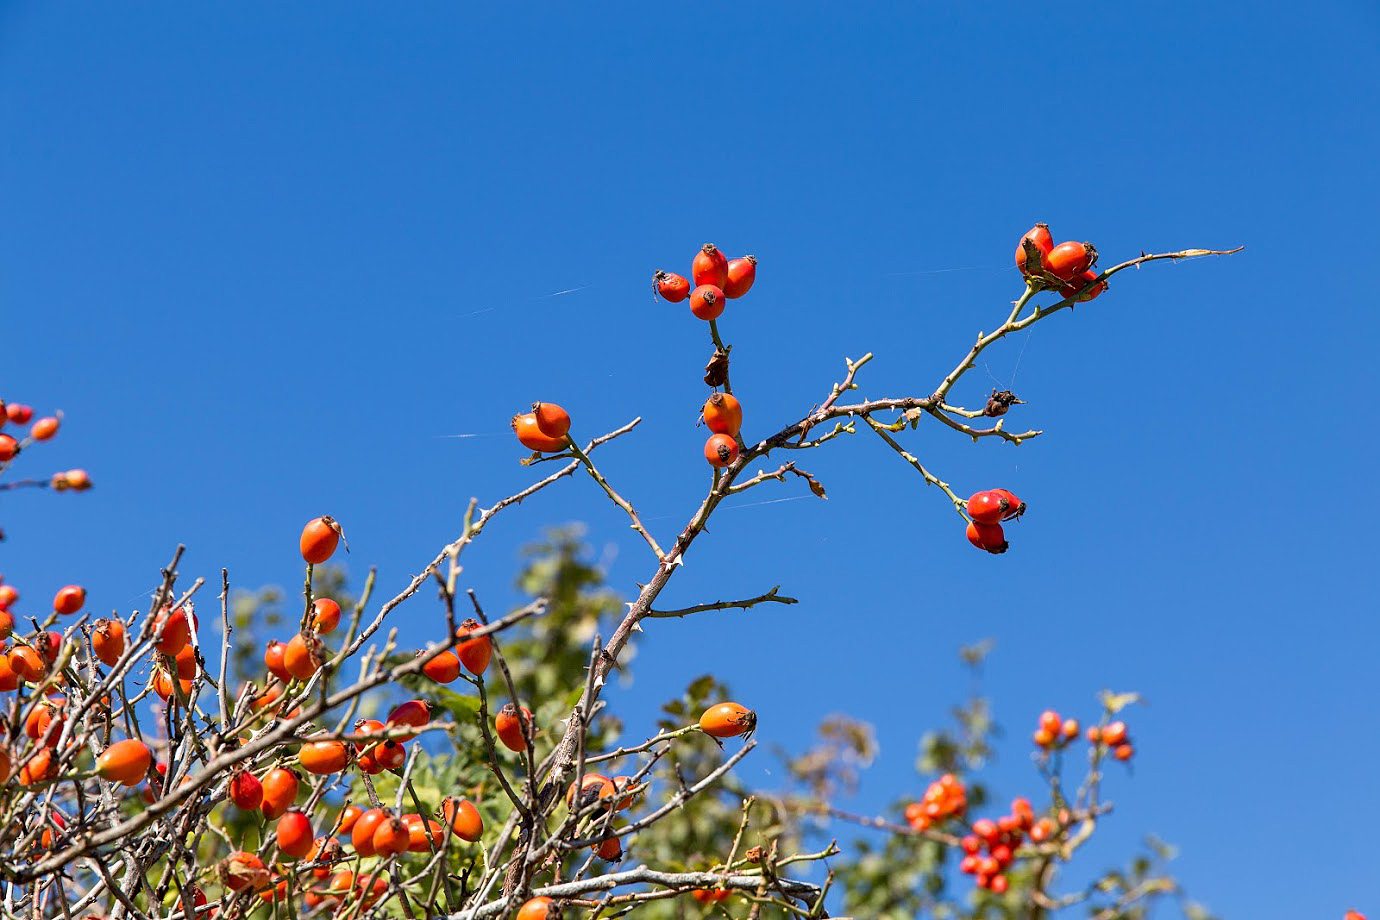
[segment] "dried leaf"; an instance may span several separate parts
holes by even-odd
[[[1044,254],[1029,237],[1024,237],[1021,242],[1025,258],[1024,273],[1029,276],[1041,276],[1044,272]]]
[[[727,353],[717,350],[705,368],[704,383],[712,387],[718,387],[723,385],[727,379],[729,367],[729,361]]]

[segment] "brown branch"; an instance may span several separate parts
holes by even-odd
[[[683,617],[687,615],[705,611],[732,609],[747,609],[762,603],[774,602],[789,605],[799,603],[796,598],[778,595],[781,586],[777,585],[764,594],[753,598],[733,601],[721,601],[696,605],[669,611],[648,610],[646,616],[650,618],[662,618]]]

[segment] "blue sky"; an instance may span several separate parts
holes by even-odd
[[[764,739],[799,748],[823,714],[843,709],[876,722],[883,753],[851,806],[863,811],[924,787],[912,771],[916,739],[966,691],[954,651],[983,636],[997,639],[985,683],[1010,737],[988,778],[1006,796],[1036,788],[1023,739],[1045,705],[1088,718],[1100,688],[1139,689],[1148,703],[1129,714],[1139,751],[1134,777],[1112,781],[1119,807],[1094,855],[1116,855],[1149,830],[1183,848],[1176,868],[1191,892],[1227,917],[1334,916],[1373,897],[1373,828],[1380,819],[1371,540],[1375,308],[1366,295],[1374,262],[1380,14],[1372,3],[1323,1],[1307,8],[1196,2],[1144,8],[786,4],[487,8],[442,4],[0,5],[0,281],[5,397],[68,413],[59,439],[21,459],[17,473],[89,466],[99,487],[86,495],[6,494],[0,571],[34,598],[81,580],[98,608],[137,608],[178,541],[190,546],[182,571],[250,586],[299,583],[295,539],[303,521],[325,511],[346,523],[355,577],[374,563],[394,591],[455,533],[466,499],[497,500],[533,478],[506,432],[507,417],[537,398],[565,404],[586,436],[643,416],[638,432],[602,451],[601,467],[669,542],[707,483],[694,420],[708,335],[686,310],[649,300],[652,269],[682,270],[705,239],[760,257],[758,286],[724,316],[748,438],[773,432],[824,399],[845,358],[872,351],[863,396],[926,394],[1020,291],[1010,252],[1034,220],[1050,221],[1057,239],[1095,240],[1109,265],[1145,250],[1246,245],[1233,259],[1154,265],[1119,279],[1102,299],[993,349],[955,392],[966,403],[1009,384],[1028,402],[1017,418],[1048,433],[1020,447],[969,443],[928,423],[905,442],[961,493],[1007,484],[1031,503],[1003,558],[974,552],[945,502],[877,441],[858,436],[799,459],[829,488],[829,501],[799,500],[801,483],[770,484],[727,507],[666,596],[667,604],[756,594],[779,582],[801,605],[654,624],[639,651],[636,690],[616,698],[634,732],[665,695],[712,670],[760,712]],[[650,575],[644,548],[587,480],[574,479],[496,522],[468,561],[477,590],[508,603],[519,548],[549,524],[581,519],[621,590]],[[768,788],[781,779],[764,756],[743,773]],[[420,603],[401,627],[421,636],[429,612]],[[1268,865],[1288,867],[1289,885],[1259,883]]]

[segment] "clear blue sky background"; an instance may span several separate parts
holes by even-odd
[[[801,748],[822,715],[844,709],[876,722],[883,753],[851,806],[864,811],[924,787],[913,771],[916,738],[966,692],[955,649],[982,636],[998,640],[985,681],[1009,738],[987,776],[1004,796],[1036,788],[1025,739],[1041,707],[1091,717],[1100,688],[1140,689],[1148,703],[1129,714],[1139,749],[1135,774],[1110,783],[1119,807],[1093,857],[1113,859],[1149,830],[1183,847],[1177,868],[1192,893],[1231,918],[1333,917],[1373,899],[1380,749],[1375,684],[1374,508],[1375,272],[1380,15],[1373,3],[1319,1],[1308,6],[1228,3],[875,6],[861,12],[830,4],[528,6],[519,13],[468,4],[0,4],[0,331],[6,348],[3,396],[68,413],[58,441],[21,459],[19,474],[88,465],[99,488],[83,496],[5,495],[0,569],[32,599],[83,580],[97,608],[136,609],[179,540],[190,546],[182,571],[247,586],[300,583],[296,539],[303,520],[326,511],[346,523],[355,578],[372,562],[390,594],[454,535],[467,498],[490,502],[529,482],[506,419],[535,398],[564,403],[586,436],[643,415],[638,432],[601,452],[602,466],[669,541],[708,481],[695,425],[708,334],[685,310],[648,299],[653,268],[684,269],[703,240],[760,256],[758,287],[725,316],[749,438],[772,432],[823,399],[847,357],[873,351],[861,395],[925,394],[1020,291],[1011,250],[1033,220],[1051,221],[1056,237],[1095,240],[1109,265],[1144,250],[1247,245],[1245,254],[1124,274],[1102,300],[1003,344],[957,390],[964,403],[1009,384],[1030,403],[1011,419],[1049,432],[1023,447],[968,443],[930,422],[904,440],[962,493],[1008,484],[1032,504],[1004,558],[974,552],[945,502],[877,441],[860,435],[799,459],[828,486],[830,501],[800,500],[802,483],[770,484],[728,506],[664,599],[671,604],[755,594],[779,582],[801,605],[654,624],[641,647],[634,690],[617,698],[633,733],[652,722],[656,701],[711,670],[761,713],[765,741]],[[499,606],[509,602],[519,547],[552,523],[581,519],[620,590],[651,574],[645,550],[587,479],[573,479],[497,521],[469,559],[473,585]],[[404,609],[403,636],[421,638],[433,613],[425,600]],[[743,775],[769,789],[782,778],[764,754]]]

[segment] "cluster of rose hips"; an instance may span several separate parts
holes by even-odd
[[[743,296],[755,281],[756,259],[751,255],[729,261],[713,243],[706,243],[692,261],[693,290],[686,277],[664,271],[656,272],[654,286],[657,293],[672,303],[689,299],[692,312],[701,319],[713,320],[722,314],[726,300]],[[702,407],[702,417],[711,434],[704,446],[705,460],[714,468],[724,468],[735,462],[740,454],[741,403],[730,392],[714,392]],[[570,448],[570,417],[564,408],[552,403],[534,403],[531,412],[513,416],[511,426],[521,444],[534,451],[552,453]]]
[[[55,778],[60,768],[56,750],[66,723],[65,699],[61,694],[62,676],[51,674],[64,653],[64,636],[58,631],[40,629],[29,635],[15,636],[15,605],[20,599],[19,591],[0,576],[0,692],[17,690],[22,682],[45,686],[45,697],[32,702],[23,720],[23,733],[32,743],[12,751],[10,747],[0,742],[0,782],[9,781],[16,754],[21,766],[15,778],[25,787]],[[96,760],[96,773],[104,778],[127,785],[136,785],[145,775],[151,755],[141,741],[121,741],[109,746]],[[80,585],[67,585],[54,593],[53,616],[69,616],[78,613],[86,603],[87,591]],[[0,418],[26,423],[33,413],[30,408],[11,403],[0,411]],[[34,423],[34,440],[47,440],[57,429],[56,419]],[[58,829],[62,827],[61,820],[54,816]],[[51,838],[51,830],[45,830],[45,836]]]
[[[965,503],[970,522],[967,526],[966,535],[971,544],[992,554],[1005,553],[1009,547],[1001,523],[1017,519],[1023,515],[1026,509],[1026,503],[1004,488],[977,492]]]
[[[962,817],[968,805],[965,786],[952,774],[946,773],[929,785],[921,801],[910,803],[905,810],[905,817],[912,830],[922,832],[949,819]]]
[[[1000,895],[1007,890],[1009,883],[1005,871],[1014,859],[1016,850],[1029,832],[1033,841],[1036,837],[1035,828],[1040,827],[1040,839],[1046,839],[1053,824],[1047,817],[1036,823],[1030,801],[1021,797],[1013,800],[1010,814],[1001,816],[995,821],[985,818],[973,822],[970,833],[961,837],[960,846],[965,855],[960,862],[960,871],[974,876],[976,885]]]
[[[1094,725],[1087,730],[1087,739],[1089,743],[1105,745],[1115,759],[1119,761],[1129,761],[1134,755],[1134,747],[1129,737],[1127,727],[1123,721],[1114,721],[1100,727]]]
[[[572,781],[565,798],[569,809],[598,816],[623,810],[635,802],[638,791],[636,778],[629,776],[608,777],[598,773],[586,773],[578,785]],[[733,701],[710,706],[699,719],[699,730],[716,739],[751,735],[757,724],[756,713]],[[526,901],[515,916],[520,920],[553,920],[560,915],[558,903],[549,897],[539,896]],[[497,729],[505,745],[515,750],[522,750],[524,746],[521,724],[510,703],[505,709],[507,724]],[[614,833],[593,846],[600,859],[611,862],[620,861],[623,855],[620,838]],[[719,903],[731,895],[730,889],[694,889],[689,893],[698,903]],[[531,713],[522,709],[524,721],[530,719]]]
[[[983,818],[972,823],[971,832],[961,837],[960,846],[965,855],[960,863],[960,870],[966,874],[974,875],[978,886],[999,894],[1006,891],[1009,883],[1004,873],[1013,860],[1016,850],[1028,834],[1034,843],[1042,843],[1053,835],[1059,825],[1046,816],[1036,820],[1029,800],[1024,798],[1013,799],[1011,814],[999,817],[996,821]],[[950,819],[962,819],[968,804],[964,784],[952,774],[944,774],[929,786],[921,800],[907,805],[905,815],[908,825],[917,832],[923,832]]]
[[[1040,714],[1037,727],[1032,737],[1035,744],[1045,751],[1064,749],[1080,735],[1080,725],[1077,719],[1063,718],[1055,710],[1046,710]],[[1130,741],[1127,728],[1124,722],[1117,720],[1102,726],[1092,726],[1087,729],[1086,738],[1089,743],[1105,745],[1111,756],[1120,761],[1128,761],[1134,754],[1134,749]]]
[[[44,417],[33,422],[26,437],[19,439],[4,431],[0,431],[0,465],[8,463],[31,443],[50,440],[58,433],[61,420],[61,412],[54,416]],[[76,468],[70,471],[54,473],[48,484],[56,491],[84,491],[92,487],[88,472]],[[29,406],[0,400],[0,430],[7,424],[28,425],[33,418],[34,410]]]
[[[261,810],[265,817],[276,820],[273,834],[280,853],[275,872],[257,855],[247,851],[235,851],[219,864],[219,878],[230,891],[253,890],[263,901],[286,898],[289,888],[281,872],[294,870],[282,863],[304,861],[311,864],[302,899],[308,908],[337,904],[347,897],[369,905],[388,890],[387,873],[377,868],[372,875],[356,874],[348,869],[332,870],[332,865],[345,859],[344,840],[359,858],[395,856],[406,852],[433,853],[444,844],[447,832],[467,842],[477,842],[483,834],[483,821],[476,807],[466,799],[445,798],[434,816],[409,813],[398,816],[388,809],[345,805],[328,834],[317,838],[308,815],[292,807],[298,792],[298,778],[292,770],[274,768],[259,782],[244,770],[234,772],[226,792],[233,805],[246,810]],[[204,894],[197,888],[196,903],[203,903]]]
[[[712,243],[705,243],[692,261],[693,292],[690,281],[677,274],[659,270],[654,274],[654,290],[669,302],[680,302],[689,297],[691,312],[700,319],[712,322],[722,314],[728,300],[744,296],[754,283],[757,261],[752,255],[730,260]],[[704,457],[713,468],[722,469],[734,463],[740,455],[741,404],[730,392],[714,392],[702,408],[702,417],[711,434],[704,445]],[[705,382],[714,385],[724,382],[711,371]],[[727,358],[721,352],[715,358]]]
[[[442,845],[447,831],[470,843],[480,840],[484,824],[476,806],[465,798],[446,797],[435,815],[412,813],[396,815],[389,809],[345,805],[329,835],[316,837],[309,816],[293,807],[300,792],[300,774],[281,763],[259,777],[244,767],[232,771],[226,786],[227,799],[241,810],[257,812],[272,822],[280,858],[309,861],[312,880],[303,890],[305,906],[338,905],[347,898],[367,907],[388,891],[387,873],[376,869],[371,875],[330,867],[345,857],[339,835],[359,857],[390,857],[406,852],[433,852]],[[343,772],[353,766],[366,774],[401,770],[407,759],[406,746],[432,718],[428,702],[416,698],[397,705],[384,720],[360,719],[348,741],[330,737],[303,740],[296,754],[297,765],[308,774],[322,776]],[[316,598],[305,630],[286,643],[271,641],[265,650],[265,665],[276,680],[252,704],[257,710],[279,698],[288,683],[310,679],[321,667],[325,653],[319,635],[333,631],[340,624],[340,605],[327,598]],[[236,850],[218,866],[221,880],[230,891],[253,890],[265,901],[285,898],[289,890],[281,864],[275,872],[254,853]],[[491,651],[489,637],[466,638],[481,625],[470,618],[457,629],[457,647],[439,652],[423,666],[423,673],[442,684],[458,679],[462,667],[477,675],[487,668]],[[306,524],[299,543],[303,560],[314,566],[328,561],[344,538],[339,523],[325,515]],[[205,896],[197,891],[197,903]]]
[[[29,637],[17,636],[11,649],[6,641],[13,636],[14,618],[9,608],[19,597],[11,585],[0,585],[0,600],[6,609],[0,610],[0,691],[17,690],[22,682],[44,688],[44,698],[32,700],[24,720],[24,733],[33,743],[16,751],[21,766],[14,778],[24,787],[57,778],[60,768],[58,745],[66,722],[66,698],[62,695],[63,675],[53,669],[71,657],[61,632],[41,629]],[[198,665],[186,611],[166,607],[154,615],[154,646],[159,659],[154,669],[151,686],[165,701],[174,693],[176,685],[170,671],[177,670],[183,697],[188,693]],[[128,786],[138,785],[150,771],[153,755],[145,743],[132,739],[113,743],[96,758],[95,773],[101,778]],[[125,653],[125,627],[119,620],[97,619],[91,629],[92,652],[101,663],[113,667]],[[69,584],[54,595],[54,615],[72,615],[81,611],[87,597],[84,587]],[[0,743],[0,783],[11,777],[12,750]],[[151,784],[166,772],[166,765],[159,763]],[[151,789],[145,789],[145,800],[151,800]],[[101,702],[109,707],[108,695]]]
[[[1055,710],[1046,710],[1040,714],[1033,739],[1036,745],[1044,749],[1062,748],[1077,738],[1080,732],[1080,725],[1077,719],[1070,718],[1064,719]]]
[[[56,435],[60,424],[60,417],[44,417],[33,423],[27,436],[22,442],[10,434],[0,431],[0,463],[8,462],[20,453],[23,447],[32,442],[49,440]],[[13,403],[7,404],[0,400],[0,429],[7,423],[18,425],[29,424],[34,412],[31,407]]]
[[[1065,242],[1055,245],[1047,223],[1037,223],[1019,242],[1015,254],[1015,263],[1026,278],[1057,290],[1066,299],[1074,299],[1081,302],[1093,300],[1107,288],[1104,280],[1089,288],[1099,275],[1091,269],[1097,263],[1098,253],[1093,244],[1085,242]]]
[[[961,837],[960,846],[965,855],[960,862],[960,872],[974,875],[977,886],[1000,894],[1006,892],[1009,883],[1004,871],[1015,858],[1016,850],[1027,836],[1032,843],[1041,844],[1051,839],[1071,818],[1067,809],[1061,809],[1057,819],[1046,816],[1035,819],[1030,801],[1022,796],[1013,800],[1010,814],[1001,816],[995,821],[983,819],[974,822],[970,833]]]
[[[484,824],[473,802],[447,797],[435,814],[394,814],[386,809],[346,805],[327,834],[318,837],[311,816],[295,804],[303,791],[303,773],[322,777],[357,767],[365,774],[402,769],[408,756],[404,747],[431,719],[430,706],[418,698],[400,704],[383,720],[361,719],[347,736],[323,734],[298,739],[295,755],[284,751],[273,763],[257,768],[243,763],[223,779],[225,799],[233,806],[270,822],[276,851],[265,857],[238,849],[218,865],[219,879],[229,891],[251,890],[267,903],[287,898],[294,873],[306,908],[355,902],[367,907],[386,894],[390,886],[384,869],[338,868],[348,846],[356,857],[385,858],[406,852],[435,852],[449,832],[471,843],[480,839]],[[64,677],[54,669],[72,657],[61,632],[42,629],[9,647],[19,591],[0,580],[0,690],[15,690],[25,681],[46,691],[23,715],[23,732],[31,742],[19,750],[0,743],[0,784],[15,779],[28,787],[58,779],[70,754],[57,747],[68,721],[59,692]],[[247,701],[256,713],[274,705],[294,683],[311,680],[329,658],[321,637],[339,628],[340,604],[329,598],[315,597],[299,632],[286,642],[268,642],[263,661],[272,678],[262,693],[255,688]],[[198,622],[190,603],[163,607],[152,614],[153,669],[150,686],[163,700],[188,698],[202,664],[194,640]],[[112,740],[99,750],[89,776],[123,787],[144,786],[142,797],[151,804],[161,795],[168,767],[142,739]],[[454,647],[431,654],[420,670],[431,680],[449,684],[467,670],[478,677],[486,671],[492,649],[488,635],[472,636],[482,625],[470,618],[458,627]],[[632,805],[641,790],[635,777],[588,774],[566,799],[571,808],[607,816]],[[697,728],[716,740],[752,734],[757,714],[736,703],[720,703],[704,711]],[[344,540],[339,523],[325,515],[307,522],[299,542],[302,559],[312,567],[328,561]],[[112,618],[93,621],[90,636],[93,657],[110,668],[127,664],[130,653],[125,622]],[[531,712],[509,704],[495,718],[495,732],[506,748],[523,750],[533,735]],[[559,407],[539,403],[530,417],[543,437],[568,441],[569,416]],[[53,596],[54,616],[80,613],[88,597],[82,585],[68,585]],[[532,898],[517,914],[526,920],[559,916],[559,905],[547,898]],[[42,831],[38,845],[51,847],[66,828],[64,818],[54,811]],[[605,861],[622,859],[620,837],[611,833],[592,847]],[[208,904],[206,893],[194,884],[185,893],[188,910]],[[85,488],[90,480],[62,473],[63,488]],[[37,441],[52,436],[56,423],[34,431]],[[722,400],[705,411],[715,426]],[[704,895],[715,902],[729,895],[717,889]],[[12,404],[4,417],[24,416]],[[291,718],[301,710],[274,714]]]
[[[62,645],[62,634],[51,631],[40,631],[30,638],[17,639],[14,649],[8,649],[6,643],[13,635],[15,616],[12,608],[20,596],[17,590],[0,576],[0,691],[14,690],[21,680],[38,683],[47,675],[48,667],[56,661]],[[55,615],[71,615],[81,611],[86,599],[86,589],[78,585],[70,585],[60,589],[54,596],[53,607]]]
[[[757,260],[751,255],[730,260],[712,243],[706,243],[694,257],[691,268],[691,281],[680,275],[662,270],[655,272],[653,290],[669,302],[678,303],[689,299],[691,312],[698,318],[708,321],[717,319],[724,311],[727,299],[735,299],[745,295],[754,283]]]

